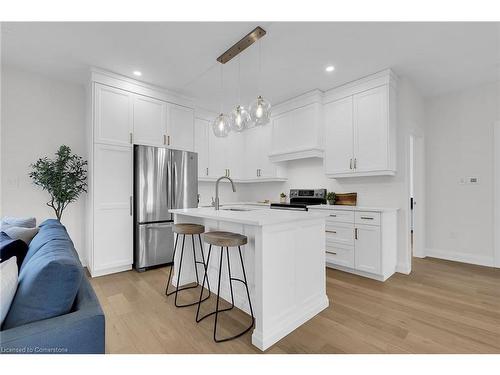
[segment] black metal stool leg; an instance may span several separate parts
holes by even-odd
[[[221,247],[220,256],[219,268],[218,281],[217,297],[215,315],[215,320],[213,333],[213,337],[215,341],[217,341],[216,337],[217,323],[219,311],[220,290],[221,282],[222,265],[223,261],[223,247]]]
[[[214,330],[214,341],[219,342],[223,342],[231,340],[239,337],[243,335],[252,329],[254,325],[255,321],[254,315],[249,292],[247,280],[240,246],[238,246],[240,260],[242,267],[243,276],[243,280],[237,278],[233,278],[229,272],[229,277],[231,289],[232,293],[232,281],[238,281],[244,284],[246,289],[252,321],[250,326],[241,332],[236,335],[227,338],[221,339],[217,339],[216,336],[217,314],[216,315],[216,320]],[[229,266],[229,253],[227,253],[228,259],[228,268]]]
[[[247,294],[249,305],[250,310],[252,319],[252,327],[254,324],[255,320],[253,312],[253,308],[252,308],[250,296],[248,286],[244,264],[240,246],[238,246],[239,254],[242,267],[244,282]]]
[[[194,240],[194,235],[191,235],[192,239],[192,243],[193,257],[195,270],[197,285],[199,284],[198,268],[197,266],[198,262],[197,261],[195,245]]]
[[[177,282],[175,294],[175,298],[174,303],[176,307],[179,307],[177,303],[178,294],[179,288],[180,280],[182,265],[184,249],[185,239],[185,235],[184,233],[182,243],[181,256],[179,264],[179,269],[177,277]]]
[[[207,262],[205,263],[204,253],[203,249],[204,249],[201,238],[201,236],[202,235],[198,234],[202,259],[204,266],[205,275],[207,274],[208,270],[208,264],[209,260],[207,256]],[[209,281],[208,274],[207,277],[207,284],[209,293],[209,295],[211,291]],[[210,246],[209,252],[210,254],[211,244]],[[204,285],[203,286],[204,288]]]
[[[203,318],[199,319],[199,314],[201,303],[209,297],[211,293],[209,284],[208,283],[208,276],[207,272],[209,264],[212,247],[210,244],[209,248],[205,270],[199,299],[197,308],[196,319],[196,323],[200,322]],[[207,281],[207,283],[209,291],[209,295],[206,299],[202,300],[203,290],[204,292],[205,278]],[[201,242],[201,237],[200,239],[200,244]]]
[[[168,290],[170,283],[172,272],[174,266],[173,262],[171,266],[170,268],[169,275],[167,282],[167,285],[165,291],[166,296],[168,296],[175,292],[175,291],[168,293]],[[175,260],[175,257],[177,245],[179,234],[176,234],[176,237],[174,247],[173,257],[173,261]]]
[[[228,268],[229,282],[231,297],[231,302],[233,308],[234,306],[234,296],[232,284],[232,278],[230,264],[230,260],[229,256],[228,247],[226,247],[226,252],[227,262]]]

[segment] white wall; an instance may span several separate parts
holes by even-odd
[[[86,158],[85,143],[85,94],[83,86],[62,82],[33,73],[20,70],[12,67],[2,66],[1,107],[2,132],[1,147],[1,216],[35,216],[38,223],[55,216],[51,208],[47,207],[48,194],[33,184],[28,176],[30,169],[29,165],[44,156],[52,157],[60,145],[67,144],[74,152]],[[62,219],[69,232],[77,250],[82,256],[84,249],[84,198],[67,207]]]
[[[428,116],[426,133],[427,177],[427,244],[426,255],[486,265],[493,265],[493,131],[494,122],[500,119],[498,112],[498,85],[491,83],[428,99],[426,103]],[[459,180],[470,176],[479,177],[479,185],[461,184]]]
[[[423,124],[425,120],[423,99],[408,79],[401,78],[398,85],[397,148],[397,175],[393,177],[366,177],[335,179],[325,178],[322,159],[306,159],[287,162],[287,171],[288,181],[284,183],[270,183],[239,185],[242,199],[249,201],[268,199],[278,202],[280,192],[288,193],[291,188],[325,188],[329,191],[342,192],[358,192],[358,205],[399,208],[398,219],[398,270],[402,272],[409,272],[411,268],[411,262],[409,250],[409,239],[407,231],[409,224],[408,218],[409,202],[409,138],[410,132],[423,134]]]

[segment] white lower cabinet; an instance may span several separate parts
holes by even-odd
[[[381,248],[380,244],[381,234],[381,230],[380,226],[359,224],[356,224],[355,229],[355,252],[354,263],[355,269],[376,274],[380,273],[381,269]]]
[[[355,208],[332,208],[336,206],[312,206],[309,210],[329,210],[329,215],[325,224],[326,239],[325,248],[326,266],[382,281],[386,280],[395,272],[397,261],[397,209],[389,209],[377,211],[371,210],[365,211]]]

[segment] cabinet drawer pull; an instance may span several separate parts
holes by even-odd
[[[163,138],[163,144],[166,145],[167,141],[167,137],[164,133]]]
[[[131,131],[129,134],[129,141],[131,145],[133,142],[133,134]]]
[[[168,135],[167,138],[167,145],[170,145],[170,135]]]
[[[373,217],[361,216],[361,219],[368,220],[374,220],[374,218]]]
[[[355,158],[354,161],[354,169],[357,169],[357,158]]]
[[[325,232],[332,233],[336,234],[337,232],[338,231],[326,230],[325,231]]]
[[[352,169],[353,169],[352,162],[352,158],[350,158],[349,164],[349,168]]]
[[[337,217],[337,215],[335,214],[331,214],[328,216],[333,217]]]
[[[358,240],[358,228],[355,228],[355,240]]]
[[[130,196],[129,201],[129,211],[131,217],[133,214],[133,196]]]
[[[327,253],[334,255],[338,255],[336,254],[338,253],[330,251],[326,250],[326,254]]]
[[[206,176],[210,175],[209,174],[209,169],[207,166],[206,171]]]

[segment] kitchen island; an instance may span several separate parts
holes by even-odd
[[[248,244],[242,247],[243,259],[248,281],[252,305],[255,317],[255,325],[252,337],[252,343],[261,350],[265,350],[327,307],[329,303],[326,293],[325,266],[325,217],[328,215],[323,212],[302,212],[243,206],[225,206],[218,210],[207,208],[173,209],[175,223],[195,223],[205,225],[205,232],[218,230],[243,234],[248,237]],[[186,240],[180,285],[196,282],[190,240]],[[219,261],[219,251],[213,247],[208,270],[208,275],[212,293],[216,293]],[[249,314],[249,309],[244,287],[235,282],[234,293],[235,306]],[[230,295],[227,268],[223,265],[220,297],[230,302]],[[241,278],[242,274],[237,251],[230,249],[232,276]],[[180,250],[174,260],[174,273],[173,282],[177,281],[177,274]],[[208,245],[204,243],[205,260],[208,253]],[[198,275],[203,275],[203,266],[198,267]]]

